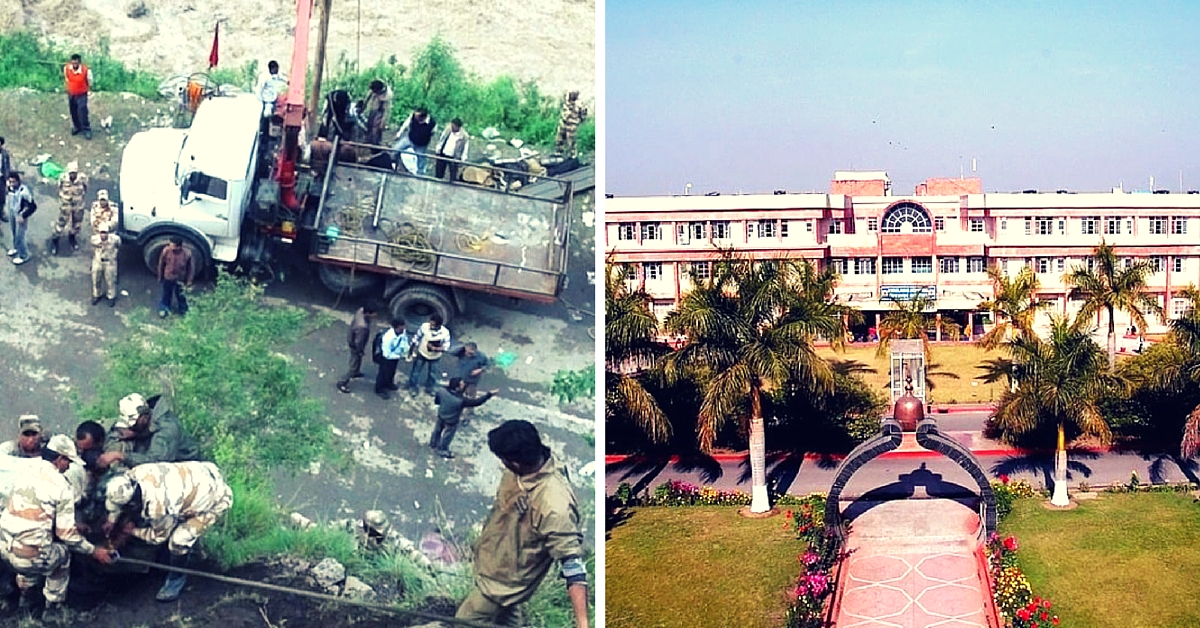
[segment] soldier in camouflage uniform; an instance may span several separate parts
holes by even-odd
[[[204,462],[144,463],[112,479],[106,487],[107,528],[110,532],[122,517],[131,515],[124,532],[151,545],[167,544],[170,554],[170,566],[185,567],[190,551],[197,541],[232,505],[232,492],[214,463]],[[160,601],[176,601],[186,582],[186,575],[171,571],[156,597]]]
[[[109,550],[89,543],[77,530],[74,511],[76,496],[64,475],[72,463],[82,464],[70,438],[52,439],[42,451],[41,460],[29,460],[29,471],[18,476],[13,486],[7,505],[0,516],[0,556],[17,574],[17,584],[21,591],[21,606],[27,609],[30,605],[30,590],[45,577],[43,592],[46,602],[43,621],[66,623],[64,603],[70,575],[70,551],[88,555],[107,565],[113,558]]]
[[[92,232],[94,234],[98,233],[101,225],[107,224],[110,229],[110,233],[115,231],[117,226],[117,206],[109,201],[109,194],[107,190],[99,190],[97,193],[97,200],[91,205],[91,215],[90,219]]]
[[[48,436],[43,430],[40,422],[40,418],[36,415],[29,414],[20,416],[18,422],[18,435],[17,439],[0,443],[0,455],[6,455],[24,458],[39,458],[42,450],[48,440]]]
[[[74,250],[79,250],[77,236],[81,229],[85,207],[85,197],[87,192],[88,180],[87,175],[79,173],[78,163],[73,161],[68,164],[66,171],[60,177],[58,181],[58,189],[60,201],[60,212],[51,241],[51,249],[53,254],[58,255],[59,238],[70,224],[68,236],[69,243]]]
[[[94,254],[92,265],[92,305],[96,305],[102,299],[101,288],[106,286],[106,295],[111,307],[115,307],[116,300],[117,268],[117,253],[121,243],[121,237],[109,233],[110,227],[108,223],[103,223],[91,238]]]
[[[588,111],[578,102],[579,91],[570,91],[564,99],[562,104],[560,122],[557,131],[555,145],[555,151],[569,156],[574,156],[576,137],[578,127],[587,116]]]

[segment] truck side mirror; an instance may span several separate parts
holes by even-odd
[[[180,186],[180,204],[184,204],[192,189],[195,172],[190,172],[183,180]]]

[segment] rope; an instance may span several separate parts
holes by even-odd
[[[373,610],[390,614],[405,615],[425,620],[442,622],[475,628],[503,628],[495,624],[448,617],[417,611],[405,610],[382,604],[348,599],[331,595],[215,574],[191,569],[171,566],[143,560],[117,556],[115,562],[151,568],[214,580],[226,583],[315,599],[323,601]]]
[[[493,234],[489,233],[478,235],[463,232],[456,235],[456,244],[461,251],[468,252],[476,252],[481,251],[484,247],[486,242],[491,239]]]

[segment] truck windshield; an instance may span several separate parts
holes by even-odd
[[[200,194],[221,200],[225,200],[227,196],[227,181],[222,179],[210,176],[200,172],[193,171],[189,175],[187,182],[187,189],[194,194]]]

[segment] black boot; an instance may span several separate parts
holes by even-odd
[[[73,250],[79,250],[79,245],[75,234],[69,234],[68,237],[69,243]]]
[[[161,602],[171,602],[178,599],[187,581],[187,575],[175,572],[169,572],[163,585],[158,592],[155,599]],[[182,555],[170,554],[169,565],[173,567],[185,568],[188,562],[189,555],[186,554]]]
[[[52,236],[50,240],[50,249],[52,255],[58,255],[59,249],[59,238],[56,236]]]

